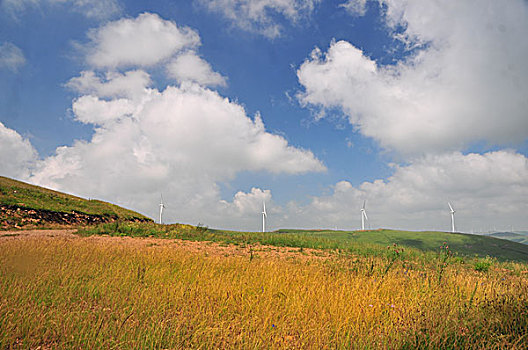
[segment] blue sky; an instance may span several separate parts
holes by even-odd
[[[528,70],[524,63],[528,55],[528,4],[520,0],[505,4],[453,1],[441,8],[435,1],[305,0],[239,0],[149,1],[96,0],[87,5],[82,0],[3,0],[0,11],[0,173],[81,196],[101,198],[156,217],[160,192],[166,200],[165,222],[202,223],[213,227],[259,230],[261,201],[267,201],[270,230],[282,227],[318,227],[359,228],[361,203],[366,199],[371,227],[448,230],[451,226],[447,201],[454,203],[459,230],[476,232],[493,229],[528,228],[525,216],[528,208],[528,111]]]

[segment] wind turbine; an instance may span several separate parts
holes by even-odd
[[[159,214],[159,223],[162,224],[163,224],[162,220],[162,216],[163,210],[165,207],[165,205],[163,203],[163,198],[161,194],[160,204],[159,205],[160,209]]]
[[[265,232],[265,220],[267,217],[266,209],[264,200],[263,203],[263,210],[261,214],[262,214],[262,232]]]
[[[456,211],[453,208],[449,202],[448,203],[450,209],[452,225],[452,231],[454,234],[455,230],[455,220],[454,215]]]
[[[362,230],[365,230],[365,220],[369,221],[368,220],[368,217],[366,213],[365,207],[366,201],[364,201],[363,206],[361,209],[361,216]]]

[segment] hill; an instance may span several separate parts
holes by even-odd
[[[99,200],[89,200],[0,176],[0,229],[28,227],[38,227],[82,225],[118,221],[137,221],[141,222],[152,221],[149,218],[133,211]]]
[[[454,233],[430,231],[419,232],[381,229],[382,230],[352,231],[312,230],[278,230],[277,233],[290,234],[302,234],[308,237],[331,239],[346,244],[366,244],[391,245],[395,244],[399,246],[408,247],[424,251],[438,251],[440,247],[447,245],[451,251],[463,256],[478,256],[482,257],[489,256],[494,257],[500,260],[510,260],[528,262],[528,246],[517,242],[494,237],[460,233]]]
[[[521,231],[517,232],[496,232],[489,234],[489,236],[512,241],[528,245],[528,233],[525,231]]]

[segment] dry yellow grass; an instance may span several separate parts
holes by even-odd
[[[485,274],[459,263],[449,263],[440,269],[440,261],[421,262],[397,260],[393,263],[385,258],[341,257],[337,254],[321,259],[307,257],[306,253],[284,250],[282,254],[267,254],[265,248],[251,259],[247,250],[233,248],[222,251],[217,245],[203,244],[204,250],[176,241],[161,241],[140,239],[22,236],[0,238],[0,348],[161,348],[179,349],[238,348],[250,349],[299,348],[317,349],[422,348],[493,348],[524,349],[528,341],[528,282],[525,264],[499,264]]]

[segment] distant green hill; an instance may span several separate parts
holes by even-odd
[[[525,232],[519,231],[521,232],[495,232],[488,235],[497,238],[508,240],[528,245],[528,236]]]
[[[128,221],[152,221],[148,218],[136,212],[99,200],[89,200],[4,177],[0,176],[0,227],[6,228],[30,226],[46,226],[46,224],[59,224],[63,225],[74,224],[83,224],[107,222],[119,220]]]
[[[489,256],[494,257],[500,260],[511,260],[528,262],[528,245],[522,244],[517,242],[486,236],[459,233],[437,232],[428,231],[420,232],[390,230],[386,229],[380,230],[356,231],[309,230],[290,230],[283,229],[276,232],[291,235],[304,235],[307,237],[328,239],[333,241],[342,242],[343,245],[350,244],[370,244],[389,245],[396,244],[400,246],[416,248],[422,251],[439,251],[439,248],[445,243],[449,246],[450,250],[460,255],[469,256],[473,256],[477,255],[481,257]]]

